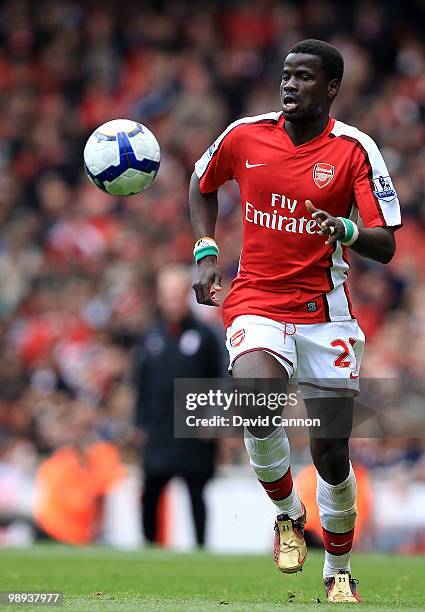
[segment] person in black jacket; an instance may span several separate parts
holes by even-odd
[[[215,378],[223,375],[223,353],[217,336],[208,326],[200,322],[191,314],[189,306],[189,295],[191,288],[190,270],[180,265],[170,265],[162,270],[158,278],[157,293],[158,317],[152,326],[144,335],[135,350],[136,397],[135,423],[145,440],[144,453],[143,527],[146,539],[150,542],[157,542],[157,512],[160,495],[171,478],[178,475],[186,482],[190,496],[198,546],[205,543],[206,510],[203,495],[204,487],[214,473],[216,453],[216,444],[215,440],[178,439],[174,437],[174,378]]]

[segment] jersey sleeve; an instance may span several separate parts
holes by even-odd
[[[231,124],[216,140],[195,164],[195,171],[200,181],[200,189],[201,193],[209,193],[215,191],[228,180],[234,178],[233,160],[234,136],[234,132],[235,124]]]
[[[401,214],[399,201],[384,160],[376,144],[372,139],[368,138],[366,142],[359,145],[357,170],[354,182],[354,194],[360,216],[365,228],[380,227],[392,227],[396,228],[401,226]]]

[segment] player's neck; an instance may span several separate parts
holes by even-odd
[[[325,129],[329,119],[329,115],[324,115],[319,118],[310,122],[305,122],[301,124],[297,123],[291,123],[290,120],[286,120],[284,124],[284,128],[295,146],[302,145],[320,135]]]

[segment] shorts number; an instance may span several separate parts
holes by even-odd
[[[338,339],[331,342],[331,346],[337,348],[341,348],[342,350],[341,354],[336,358],[334,362],[334,366],[337,367],[346,368],[351,366],[350,351],[348,346],[346,342],[342,339]],[[353,338],[349,338],[349,343],[353,348],[358,339]],[[357,362],[356,365],[357,368]]]

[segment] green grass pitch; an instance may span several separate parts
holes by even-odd
[[[281,575],[274,567],[271,556],[216,555],[202,552],[186,554],[173,553],[163,550],[142,550],[138,552],[125,552],[93,547],[85,548],[73,548],[57,545],[43,545],[29,549],[1,551],[0,591],[64,591],[64,604],[60,608],[50,606],[46,609],[86,611],[123,610],[140,610],[152,612],[199,612],[204,611],[237,612],[296,610],[320,610],[325,605],[352,608],[353,604],[327,604],[321,584],[322,554],[310,552],[303,572],[292,576]],[[354,575],[360,580],[360,591],[364,600],[363,609],[371,610],[400,609],[425,610],[425,557],[404,557],[356,554],[353,560]],[[40,610],[41,607],[18,606],[23,610]]]

